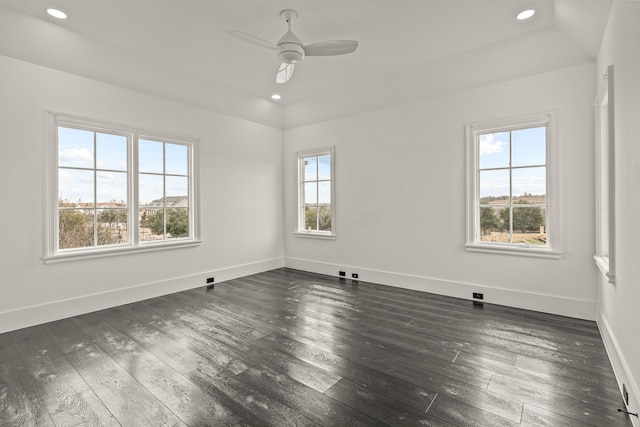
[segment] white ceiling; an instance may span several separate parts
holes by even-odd
[[[381,84],[425,67],[432,70],[454,58],[540,34],[569,40],[575,62],[596,58],[612,0],[269,0],[90,0],[0,0],[0,28],[14,32],[11,44],[1,30],[0,53],[103,81],[201,106],[207,106],[204,97],[233,94],[249,99],[267,100],[274,91],[283,95],[280,105],[305,104],[333,93],[342,95],[355,87],[378,88]],[[294,23],[294,31],[305,44],[334,39],[355,39],[361,43],[355,53],[337,57],[309,57],[297,66],[293,79],[284,85],[276,85],[274,76],[279,63],[273,52],[228,36],[224,29],[238,29],[274,42],[287,30],[279,15],[280,11],[288,8],[297,9],[299,16]],[[538,12],[530,21],[520,22],[513,19],[517,11],[533,6]],[[69,19],[58,21],[47,16],[44,9],[52,6],[67,11]],[[548,49],[553,50],[558,42],[551,38]],[[253,106],[259,115],[261,108],[259,103]],[[505,66],[512,59],[504,57]]]

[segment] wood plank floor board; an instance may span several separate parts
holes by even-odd
[[[525,403],[549,410],[575,420],[596,426],[613,426],[625,419],[616,410],[617,406],[603,407],[588,403],[581,399],[558,395],[553,387],[547,387],[527,381],[519,381],[511,377],[503,377],[496,374],[492,379],[488,389],[496,393],[511,396],[520,399]],[[623,405],[620,400],[619,405]]]
[[[143,347],[172,368],[183,375],[203,365],[208,365],[212,362],[191,349],[190,341],[183,339],[175,340],[162,333],[159,329],[143,324],[122,310],[112,309],[95,313],[101,318],[134,340]]]
[[[198,288],[0,335],[0,425],[6,425],[209,426],[395,426],[418,425],[445,426],[550,426],[631,427],[629,417],[616,411],[622,404],[619,390],[596,324],[592,322],[490,304],[474,305],[471,301],[282,268],[216,284],[213,289]]]
[[[593,329],[593,322],[573,318],[569,319],[562,316],[553,315],[491,304],[487,304],[479,310],[468,310],[475,307],[471,301],[435,294],[425,293],[408,289],[396,288],[378,284],[372,284],[368,283],[364,286],[353,285],[347,281],[343,284],[330,277],[301,271],[293,272],[289,276],[312,282],[316,282],[357,292],[361,295],[372,294],[394,298],[403,298],[410,301],[420,300],[432,305],[440,305],[448,308],[453,312],[459,311],[461,316],[473,315],[473,313],[482,320],[493,319],[499,322],[507,320],[509,324],[520,325],[526,327],[534,324],[538,327],[545,329],[552,327],[560,331],[570,331],[574,334],[588,336],[600,340],[597,328]],[[278,277],[273,271],[265,273]]]
[[[223,371],[200,368],[190,373],[190,379],[203,388],[212,388],[214,393],[222,392],[237,406],[249,412],[253,418],[259,420],[261,426],[285,427],[290,426],[305,426],[316,427],[320,425],[299,413],[293,408],[286,406],[269,393],[263,393],[245,383],[238,378]]]
[[[106,353],[147,389],[184,422],[189,425],[202,425],[210,422],[221,425],[233,426],[242,418],[209,394],[204,392],[198,387],[155,355],[148,351],[127,334],[123,333],[102,319],[96,313],[72,318],[72,321]],[[165,341],[164,345],[169,345],[170,341]]]
[[[147,426],[153,425],[162,426],[182,426],[186,425],[158,399],[88,337],[69,320],[64,320],[44,325],[44,329],[91,388],[121,424]]]
[[[90,388],[40,327],[25,329],[12,333],[12,339],[25,365],[26,370],[32,377],[34,382],[42,393],[47,406],[56,404],[59,398],[66,399],[70,396],[79,395]]]
[[[160,307],[156,305],[154,310],[148,302],[138,302],[140,303],[131,304],[120,307],[121,310],[134,317],[147,325],[155,328],[177,341],[186,340],[193,351],[209,360],[221,369],[226,369],[236,374],[241,372],[249,367],[242,359],[241,355],[230,348],[223,343],[212,339],[208,336],[188,326],[184,323],[174,317],[175,313],[171,311],[163,313]]]
[[[455,360],[455,364],[459,364],[486,369],[490,372],[527,382],[554,387],[560,393],[563,389],[568,396],[575,392],[576,387],[585,393],[583,400],[589,396],[601,401],[608,396],[617,394],[617,384],[610,376],[600,373],[589,373],[582,370],[572,370],[555,368],[551,363],[541,361],[531,362],[529,366],[506,365],[496,361],[461,352]]]
[[[258,341],[252,341],[251,338],[257,338],[262,337],[262,334],[255,335],[247,334],[244,338],[241,336],[236,336],[236,342],[240,343],[241,347],[233,347],[233,349],[242,353],[247,363],[261,363],[266,364],[273,369],[280,372],[285,372],[292,378],[304,384],[321,392],[323,392],[337,382],[340,378],[330,373],[289,355],[285,353],[271,350],[270,345],[262,343]],[[189,304],[184,306],[195,315],[206,317],[208,312],[204,311],[197,306]]]
[[[215,341],[222,339],[221,343],[233,351],[243,355],[243,361],[248,364],[263,363],[277,371],[286,372],[290,377],[319,391],[324,391],[340,379],[334,375],[312,365],[281,352],[274,352],[267,346],[261,345],[245,337],[231,335],[227,331],[196,326],[197,329],[204,330],[205,335]],[[185,309],[174,310],[174,314],[179,311],[179,320],[189,327],[206,324],[206,319],[197,314],[189,306]],[[172,308],[159,304],[170,312]]]
[[[75,395],[63,395],[54,403],[47,406],[47,409],[57,427],[86,426],[92,426],[115,427],[121,425],[114,416],[92,390],[88,390]]]
[[[430,405],[428,409],[427,413],[433,415],[438,418],[449,422],[455,425],[463,425],[472,421],[473,425],[477,426],[496,427],[514,427],[520,425],[521,417],[514,421],[506,419],[489,412],[478,409],[474,406],[463,403],[442,394],[438,394]]]
[[[18,359],[14,359],[0,364],[0,426],[7,427],[40,426],[55,427],[44,402],[44,397],[33,380],[22,360]]]
[[[386,396],[403,402],[418,409],[422,408],[427,400],[432,399],[436,392],[450,396],[458,401],[509,420],[520,421],[523,402],[486,391],[486,384],[482,382],[481,387],[474,387],[438,372],[424,372],[414,366],[407,366],[404,370],[396,363],[391,371],[383,364],[373,363],[371,367],[362,364],[367,362],[351,352],[344,353],[328,347],[319,346],[317,342],[308,342],[304,344],[284,333],[262,338],[273,340],[281,350],[341,375],[350,381],[376,391]]]
[[[436,426],[449,427],[454,425],[429,414],[425,410],[418,410],[402,403],[344,379],[342,379],[326,392],[327,395],[352,407],[378,420],[391,426],[401,425],[404,426]]]
[[[2,333],[0,336],[0,363],[1,363],[16,359],[19,357],[17,351],[14,346],[8,333]]]
[[[250,368],[238,376],[253,388],[262,392],[273,396],[284,404],[323,426],[330,427],[355,426],[372,427],[385,425],[359,411],[352,408],[326,395],[293,380],[287,376],[279,373],[265,366],[259,366]]]
[[[34,327],[21,330],[11,333],[12,339],[21,357],[24,361],[25,366],[38,390],[48,411],[56,425],[96,425],[113,426],[120,425],[106,407],[89,387],[81,376],[71,365],[49,337],[40,327]]]
[[[388,307],[394,307],[413,316],[419,315],[433,322],[443,322],[448,323],[455,319],[455,324],[464,327],[470,327],[474,329],[483,329],[490,333],[498,334],[518,340],[524,339],[528,336],[538,339],[542,339],[565,344],[576,345],[587,348],[593,346],[600,351],[603,347],[600,337],[591,335],[579,337],[572,333],[571,337],[559,336],[557,329],[548,328],[544,325],[536,325],[536,328],[532,328],[528,325],[521,325],[494,320],[485,315],[479,314],[472,311],[466,312],[454,312],[450,306],[435,305],[431,300],[420,299],[413,301],[405,301],[407,299],[376,296],[367,296],[360,294],[357,299],[383,304]],[[335,295],[335,290],[325,285],[310,281],[310,289],[322,289],[315,292],[329,292]],[[356,294],[341,290],[341,295],[346,295],[351,298],[356,296]]]
[[[419,410],[424,410],[434,398],[436,393],[387,374],[381,371],[372,369],[348,359],[343,358],[330,352],[311,345],[301,343],[279,334],[263,338],[263,340],[272,343],[273,348],[291,355],[300,359],[316,365],[321,368],[345,378],[352,382],[376,391],[388,397],[402,402]]]

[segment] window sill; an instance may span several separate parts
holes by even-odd
[[[609,262],[609,258],[595,255],[593,257],[595,261],[596,265],[600,271],[609,283],[615,283],[615,276],[610,273]]]
[[[552,259],[558,259],[562,256],[562,252],[554,251],[548,248],[537,248],[532,246],[528,247],[512,246],[501,245],[481,244],[469,244],[465,245],[466,250],[472,252],[492,253],[496,254],[543,258]]]
[[[337,235],[328,233],[310,232],[298,231],[293,233],[295,237],[300,237],[318,239],[331,240],[335,240]]]
[[[126,246],[104,249],[73,251],[60,253],[43,257],[44,264],[51,264],[55,263],[89,259],[103,258],[128,254],[151,252],[181,248],[198,246],[202,244],[202,240],[188,240],[184,241],[179,241],[168,243],[161,243],[149,244],[141,246]]]

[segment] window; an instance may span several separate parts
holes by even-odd
[[[49,151],[52,166],[48,182],[49,206],[46,262],[58,260],[118,253],[125,251],[157,249],[163,247],[198,243],[197,211],[195,207],[194,162],[196,145],[193,139],[157,134],[65,115],[50,113],[52,139]]]
[[[556,113],[551,113],[496,122],[474,124],[467,127],[468,194],[468,233],[467,250],[542,256],[559,256],[559,235],[557,227],[555,131]]]
[[[615,171],[613,94],[613,66],[609,66],[602,82],[595,105],[596,109],[596,225],[596,254],[594,258],[598,267],[610,283],[615,283]]]
[[[334,157],[332,147],[325,149],[297,154],[298,174],[298,212],[298,227],[296,235],[331,238],[335,238],[335,215],[333,179],[334,173],[333,161]]]

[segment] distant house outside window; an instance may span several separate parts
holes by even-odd
[[[297,153],[298,179],[298,226],[296,234],[300,235],[316,237],[335,238],[334,172],[334,151],[332,146],[328,148],[305,152]]]
[[[59,260],[110,255],[118,252],[171,246],[198,243],[199,231],[196,204],[195,166],[196,144],[195,139],[139,130],[72,116],[50,113],[52,135],[49,151],[52,165],[48,187],[49,206],[46,262]]]
[[[557,204],[556,153],[555,128],[557,119],[555,113],[550,113],[496,122],[489,122],[469,125],[467,129],[468,195],[468,232],[467,249],[540,256],[558,255],[559,235],[557,228]]]

